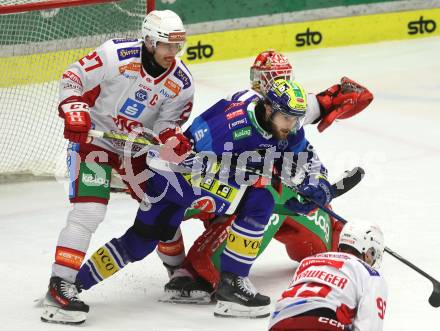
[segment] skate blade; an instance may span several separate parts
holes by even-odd
[[[44,306],[42,315],[41,316],[41,321],[48,323],[65,324],[75,325],[82,324],[86,320],[87,314],[86,312],[76,311],[69,311],[53,306]]]
[[[218,317],[237,318],[267,318],[270,314],[270,305],[265,306],[253,307],[249,307],[235,303],[223,301],[218,301],[214,311],[214,316]]]
[[[191,304],[206,305],[212,303],[211,294],[203,291],[191,291],[191,296],[182,296],[181,292],[173,291],[166,291],[165,295],[157,301],[164,303],[185,304]]]

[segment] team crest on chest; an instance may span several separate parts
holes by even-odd
[[[141,89],[135,92],[135,99],[138,101],[142,102],[146,100],[147,100],[148,96],[148,94],[145,90]]]

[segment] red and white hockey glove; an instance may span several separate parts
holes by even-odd
[[[340,84],[337,84],[320,93],[316,96],[320,105],[321,113],[321,118],[317,128],[321,132],[331,125],[336,119],[345,119],[353,116],[360,112],[368,106],[374,98],[372,93],[366,88],[346,77],[343,77]]]
[[[182,134],[179,128],[172,129],[168,128],[160,132],[159,137],[160,142],[164,144],[163,148],[161,150],[160,154],[160,158],[170,162],[179,163],[185,159],[188,153],[192,150],[192,146],[188,138]]]
[[[61,117],[64,118],[64,137],[70,141],[77,143],[84,143],[87,141],[88,133],[91,127],[91,119],[88,104],[80,101],[74,101],[62,104],[61,104],[59,108]]]

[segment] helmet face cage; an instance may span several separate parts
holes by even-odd
[[[252,88],[260,91],[265,96],[268,90],[276,78],[282,78],[286,80],[293,80],[292,70],[292,66],[284,55],[273,50],[269,50],[263,52],[258,55],[250,69],[250,79]]]
[[[274,70],[260,70],[255,68],[251,68],[250,80],[254,89],[259,89],[260,92],[265,96],[271,85],[274,83],[275,79],[279,78],[287,80],[292,80],[292,69]]]

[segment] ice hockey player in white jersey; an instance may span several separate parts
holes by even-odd
[[[74,324],[84,322],[89,307],[77,297],[79,289],[74,282],[90,243],[91,237],[105,216],[110,193],[111,170],[118,171],[133,193],[140,201],[145,181],[139,175],[146,169],[145,156],[134,158],[130,151],[124,155],[124,144],[95,137],[90,143],[87,132],[91,129],[127,134],[140,127],[153,130],[163,144],[171,141],[176,155],[184,155],[192,149],[189,141],[180,131],[180,127],[188,118],[192,109],[194,92],[194,84],[190,73],[180,58],[186,38],[186,32],[179,16],[170,10],[151,11],[142,22],[142,39],[111,39],[69,67],[63,74],[60,84],[59,116],[64,119],[64,137],[70,141],[67,160],[70,180],[69,199],[73,205],[67,216],[67,223],[59,235],[52,272],[41,318],[45,322]]]
[[[383,331],[383,323],[386,311],[387,295],[387,287],[384,279],[377,269],[380,265],[384,250],[384,239],[381,231],[377,226],[351,223],[345,225],[340,234],[339,251],[319,254],[302,260],[295,273],[289,287],[282,295],[275,306],[275,310],[270,317],[269,331],[338,331],[342,330],[361,331]]]

